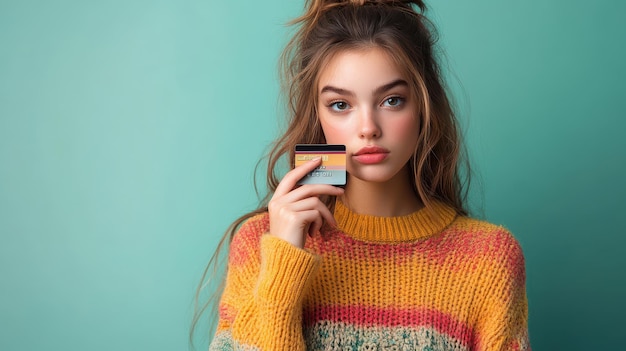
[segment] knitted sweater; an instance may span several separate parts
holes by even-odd
[[[432,212],[425,208],[407,216],[395,217],[378,217],[356,214],[337,200],[334,216],[339,226],[308,239],[303,250],[268,234],[270,218],[265,214],[251,218],[241,227],[231,243],[225,288],[220,302],[218,328],[209,350],[434,350],[530,350],[527,331],[527,307],[524,260],[520,245],[506,229],[484,222],[456,215],[453,209],[437,202]]]

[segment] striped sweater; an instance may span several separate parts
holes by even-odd
[[[251,218],[241,227],[231,243],[225,288],[220,302],[218,327],[209,350],[398,350],[530,350],[527,331],[527,307],[524,260],[520,245],[506,229],[484,222],[456,215],[454,210],[442,204],[435,204],[432,212],[425,208],[410,215],[398,217],[378,217],[356,214],[337,200],[334,214],[339,226],[307,240],[305,249],[300,249],[268,234],[270,217],[266,214]]]

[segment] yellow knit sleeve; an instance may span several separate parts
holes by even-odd
[[[502,230],[498,237],[496,248],[491,253],[484,276],[484,283],[488,285],[483,307],[478,321],[481,351],[512,351],[531,350],[528,335],[528,304],[525,285],[525,265],[523,253],[519,244],[508,231]]]
[[[228,270],[225,287],[219,306],[220,314],[217,332],[209,350],[305,350],[305,345],[302,330],[302,300],[312,279],[320,264],[319,257],[268,234],[263,234],[267,229],[262,223],[246,223],[234,238],[230,248]]]

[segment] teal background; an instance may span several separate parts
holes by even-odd
[[[276,61],[288,32],[283,23],[301,12],[302,1],[269,0],[261,2],[201,1],[0,1],[0,350],[186,350],[194,289],[217,241],[230,222],[257,203],[252,183],[254,165],[277,132],[279,111]],[[531,339],[533,350],[585,350],[620,349],[626,342],[624,325],[626,286],[624,244],[625,175],[626,81],[626,3],[619,1],[459,1],[431,1],[430,15],[439,27],[450,86],[455,93],[476,173],[471,202],[478,214],[513,230],[526,254]],[[198,339],[198,350],[206,349],[207,337]]]

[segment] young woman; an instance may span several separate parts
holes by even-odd
[[[226,239],[231,241],[226,279],[219,306],[218,327],[209,349],[213,350],[529,350],[524,261],[520,246],[507,229],[467,217],[463,201],[464,188],[460,176],[461,147],[455,120],[433,52],[434,41],[422,1],[361,1],[309,0],[307,13],[297,21],[301,27],[285,51],[290,117],[289,127],[270,154],[268,178],[269,196],[259,209],[239,219]],[[291,170],[278,182],[274,171],[279,160],[287,155],[293,164],[295,144],[346,144],[348,180],[345,189],[328,185],[297,185],[297,181],[320,165],[319,158]]]

